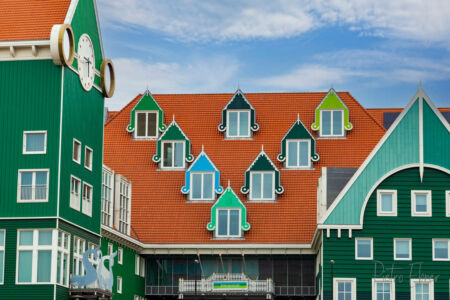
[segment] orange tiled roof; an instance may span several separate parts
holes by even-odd
[[[71,1],[69,0],[0,0],[0,41],[9,41],[32,40],[49,39],[52,26],[63,23],[69,6]]]
[[[379,124],[383,125],[384,119],[384,112],[397,112],[399,113],[404,109],[400,108],[367,108],[366,110],[377,120]],[[449,111],[450,111],[450,108],[438,108],[438,110],[442,112]]]
[[[151,159],[156,150],[156,141],[132,140],[132,135],[125,130],[130,121],[130,112],[141,97],[140,94],[119,112],[105,125],[104,140],[104,163],[132,181],[132,225],[139,239],[145,243],[311,243],[316,227],[316,205],[317,183],[323,166],[336,167],[359,167],[364,160],[385,132],[381,125],[347,92],[338,93],[350,110],[350,121],[354,126],[345,139],[317,139],[317,150],[320,156],[319,162],[314,164],[314,170],[285,170],[276,158],[280,151],[281,140],[297,118],[297,112],[308,130],[313,122],[315,108],[327,93],[245,93],[247,98],[256,110],[256,120],[260,127],[251,140],[224,140],[223,134],[216,129],[221,120],[221,111],[234,94],[203,94],[153,95],[165,113],[165,124],[169,124],[173,115],[180,126],[192,142],[192,153],[196,158],[204,144],[205,151],[221,172],[221,185],[226,186],[229,179],[234,190],[247,207],[248,221],[251,225],[251,229],[245,233],[245,241],[212,240],[212,233],[205,228],[210,219],[210,210],[213,203],[186,203],[186,196],[180,191],[185,179],[185,171],[161,171]],[[276,203],[249,203],[246,196],[240,193],[240,188],[244,183],[244,173],[260,151],[262,143],[266,152],[281,171],[281,182],[285,190]]]

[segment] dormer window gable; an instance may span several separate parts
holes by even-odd
[[[133,134],[133,139],[157,139],[160,133],[167,129],[163,122],[164,120],[164,113],[162,109],[156,101],[148,90],[147,90],[132,110],[130,117],[130,123],[127,127],[127,131]]]
[[[161,169],[172,170],[184,170],[186,166],[186,162],[192,162],[194,158],[190,151],[190,141],[175,120],[174,118],[171,123],[160,137],[157,142],[157,153],[152,158],[154,162],[159,163]]]
[[[297,119],[283,138],[281,142],[281,152],[277,158],[280,162],[284,162],[285,169],[311,169],[313,162],[319,161],[319,155],[316,151],[316,142],[314,138],[301,121],[298,114]]]
[[[264,151],[263,149],[255,159],[245,173],[245,185],[241,187],[241,192],[244,194],[249,194],[248,200],[253,201],[276,201],[276,194],[282,194],[284,190],[280,183],[280,172],[273,163]]]
[[[348,108],[332,87],[330,90],[315,110],[315,122],[310,126],[314,131],[318,131],[318,136],[325,138],[334,138],[345,137],[347,131],[351,130],[354,126],[349,121],[349,110]]]
[[[255,110],[240,89],[238,89],[222,111],[222,123],[218,127],[219,131],[224,132],[227,139],[244,139],[252,137],[252,133],[258,130],[259,126],[256,122]]]
[[[220,186],[220,172],[204,151],[203,148],[202,150],[195,160],[186,172],[185,177],[185,186],[181,190],[182,194],[187,194],[190,201],[201,201],[216,200],[216,194],[221,194],[224,188]]]

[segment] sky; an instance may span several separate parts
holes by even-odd
[[[420,83],[437,107],[450,107],[450,0],[310,0],[304,1],[220,0],[97,0],[105,55],[113,60],[116,76],[116,91],[112,99],[105,100],[109,110],[118,110],[148,88],[153,94],[164,93],[234,93],[239,86],[244,93],[259,92],[308,92],[327,91],[332,87],[338,91],[349,91],[364,107],[404,107],[416,92]]]

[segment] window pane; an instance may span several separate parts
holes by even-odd
[[[26,136],[26,150],[27,152],[31,152],[44,151],[45,149],[45,133],[27,133]]]
[[[191,183],[192,189],[192,198],[195,199],[200,199],[201,197],[201,174],[193,174],[192,177],[193,182]]]
[[[239,210],[230,210],[230,235],[237,236],[239,235]]]
[[[19,255],[18,260],[19,258],[18,267],[18,282],[31,282],[32,276],[32,272],[31,268],[32,264],[32,251],[19,251]]]
[[[38,260],[37,281],[39,282],[48,282],[50,281],[51,269],[51,250],[41,250],[39,251],[38,252]]]
[[[249,112],[240,112],[239,121],[239,135],[242,136],[249,136]]]
[[[22,246],[29,246],[33,245],[33,231],[20,231],[19,240],[19,245]]]
[[[163,146],[163,166],[166,167],[172,167],[172,149],[173,151],[172,143],[164,143]]]
[[[251,195],[252,193],[251,198],[254,199],[260,199],[261,197],[261,174],[259,173],[251,173],[252,178]]]
[[[35,195],[35,199],[38,200],[43,200],[47,198],[47,172],[36,172],[36,178]]]
[[[157,118],[157,114],[155,113],[148,113],[147,133],[148,136],[157,136],[157,124],[156,122]]]
[[[369,240],[357,240],[357,257],[360,258],[367,258],[371,257],[371,241]]]
[[[85,159],[85,166],[89,168],[91,168],[91,167],[92,161],[91,163],[92,157],[92,150],[86,148]]]
[[[396,241],[396,257],[399,258],[409,258],[409,241]]]
[[[228,233],[227,226],[228,228],[228,211],[226,210],[218,210],[218,235],[227,235]]]
[[[0,251],[0,283],[3,283],[3,277],[4,261],[4,251]]]
[[[333,135],[342,135],[342,129],[343,131],[342,124],[342,111],[333,111]]]
[[[137,118],[137,124],[136,133],[138,137],[142,137],[146,136],[146,113],[138,113],[136,114]]]
[[[273,184],[272,180],[273,178],[273,174],[271,173],[264,173],[263,176],[263,198],[266,199],[272,199],[273,197]]]
[[[175,162],[174,167],[183,167],[183,151],[184,143],[177,142],[176,144],[175,142]]]
[[[228,135],[231,136],[236,136],[238,135],[237,128],[237,112],[228,112]]]
[[[31,186],[32,184],[32,172],[21,172],[21,185],[24,186]]]
[[[0,246],[4,246],[4,241],[5,233],[4,231],[0,231]]]
[[[297,147],[298,143],[295,141],[288,141],[287,144],[288,148],[287,150],[288,152],[287,157],[288,161],[287,162],[289,167],[294,167],[298,166],[297,162],[298,156],[298,151]]]
[[[448,257],[448,242],[446,241],[435,241],[435,258],[440,259],[447,259]]]
[[[322,133],[324,135],[330,135],[331,133],[331,111],[322,111],[322,121],[321,119]]]
[[[213,197],[213,174],[204,174],[203,177],[203,197],[206,199],[212,199]]]
[[[343,282],[339,282],[338,285],[338,290],[339,292],[343,292],[345,287],[345,283]]]
[[[42,246],[43,245],[52,245],[52,231],[50,230],[46,230],[44,231],[39,231],[38,242],[38,244]]]
[[[416,204],[416,212],[427,212],[427,195],[423,194],[415,194]]]
[[[299,155],[300,166],[304,167],[309,166],[309,151],[308,142],[304,141],[299,143],[300,152]]]
[[[32,198],[32,181],[33,173],[31,172],[21,172],[21,180],[20,195],[20,199],[23,200],[31,200]]]
[[[381,211],[384,212],[392,212],[393,210],[393,195],[390,193],[385,193],[381,194]]]

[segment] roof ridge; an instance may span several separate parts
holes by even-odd
[[[138,98],[143,96],[143,94],[139,94],[126,105],[116,113],[113,117],[108,120],[107,121],[104,126],[105,127],[113,120],[119,115],[126,109]]]

